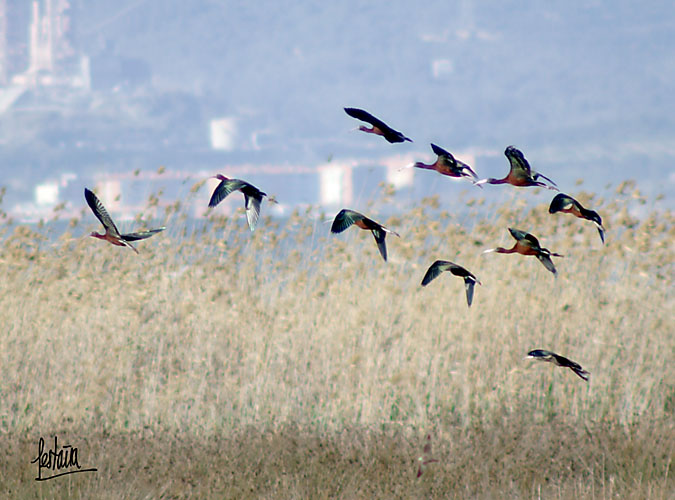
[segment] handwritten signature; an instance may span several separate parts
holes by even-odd
[[[38,453],[35,459],[31,460],[31,463],[38,463],[38,476],[34,479],[37,481],[44,481],[66,475],[84,472],[96,472],[97,468],[82,469],[78,461],[78,448],[66,444],[61,450],[58,446],[57,436],[54,436],[54,448],[45,452],[45,441],[41,436],[38,443]],[[60,472],[43,478],[43,469],[50,470],[56,472],[66,469],[70,469],[64,472]]]

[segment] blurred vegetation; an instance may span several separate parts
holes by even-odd
[[[337,236],[309,209],[281,221],[268,218],[265,204],[257,231],[250,233],[241,210],[228,217],[212,209],[204,226],[189,225],[185,209],[195,197],[209,196],[200,182],[187,200],[159,208],[160,193],[153,194],[134,224],[140,227],[159,217],[168,230],[138,244],[140,255],[86,236],[98,223],[88,211],[57,238],[49,238],[38,228],[2,221],[0,317],[5,328],[0,340],[0,433],[4,435],[2,489],[27,497],[51,495],[55,491],[34,483],[33,448],[39,436],[64,435],[81,450],[81,465],[99,466],[100,472],[55,484],[98,497],[176,496],[221,497],[432,497],[669,498],[675,490],[672,476],[675,394],[673,307],[673,213],[632,214],[645,200],[633,183],[621,184],[611,202],[580,191],[571,195],[602,214],[608,241],[603,247],[593,224],[566,214],[548,215],[547,206],[522,207],[518,203],[489,209],[469,200],[471,225],[463,224],[438,198],[429,198],[408,213],[379,218],[391,193],[385,190],[367,214],[401,234],[401,238],[387,238],[390,260],[383,263],[370,233],[353,228]],[[544,246],[566,256],[557,260],[557,278],[532,257],[480,253],[487,248],[512,245],[507,226],[533,232]],[[447,273],[422,289],[419,281],[435,259],[451,260],[468,268],[482,281],[468,310],[462,281]],[[592,375],[588,384],[566,369],[522,359],[533,348],[550,349],[579,362]],[[416,463],[426,433],[431,433],[439,461],[415,481]]]

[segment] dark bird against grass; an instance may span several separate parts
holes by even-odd
[[[398,143],[406,141],[412,142],[412,140],[405,136],[400,132],[395,130],[380,120],[364,110],[356,108],[344,108],[345,112],[350,116],[357,119],[371,124],[371,128],[364,126],[359,126],[359,130],[370,133],[382,136],[390,143]]]
[[[551,273],[556,274],[556,270],[550,256],[563,257],[563,255],[550,252],[548,249],[541,247],[536,237],[530,234],[520,230],[508,228],[510,233],[516,241],[515,245],[509,249],[499,247],[492,249],[485,250],[483,254],[491,252],[510,254],[517,253],[524,255],[534,255]]]
[[[508,146],[504,153],[510,163],[510,170],[507,176],[501,179],[489,178],[478,181],[475,184],[480,185],[485,183],[494,184],[509,184],[519,187],[536,186],[543,187],[554,190],[558,190],[556,184],[549,178],[539,173],[534,172],[525,158],[522,152],[513,146]],[[544,179],[552,184],[552,187],[543,182],[536,180],[540,178]]]
[[[225,198],[231,193],[236,190],[241,191],[244,195],[247,220],[250,230],[254,231],[259,217],[260,207],[263,197],[268,195],[246,181],[235,179],[230,179],[220,174],[210,177],[215,178],[221,181],[215,189],[209,202],[209,207],[215,207]]]
[[[374,221],[355,211],[347,209],[342,209],[337,215],[334,220],[331,229],[331,233],[341,233],[353,224],[362,229],[370,230],[374,237],[383,260],[387,261],[387,251],[385,241],[386,233],[390,233],[400,237],[399,234]]]
[[[165,227],[149,230],[131,233],[121,234],[103,205],[93,192],[85,187],[84,192],[86,201],[94,214],[105,228],[105,234],[93,232],[89,236],[108,241],[114,245],[121,246],[125,246],[132,249],[138,254],[138,250],[128,242],[145,239],[159,232],[165,230]]]
[[[526,358],[531,358],[542,361],[554,363],[557,366],[569,368],[581,378],[587,382],[589,379],[590,373],[582,368],[579,364],[567,358],[547,350],[536,349],[529,352]]]
[[[574,215],[579,218],[590,220],[596,225],[602,242],[604,245],[604,229],[600,215],[596,212],[585,208],[576,200],[570,196],[562,193],[560,193],[555,196],[550,205],[548,213],[553,214],[557,212],[569,213]]]
[[[477,282],[480,286],[482,284],[473,274],[463,267],[449,261],[437,260],[428,269],[421,283],[421,286],[425,286],[437,277],[444,271],[450,271],[453,275],[458,276],[463,278],[465,283],[467,302],[469,307],[471,306],[474,292],[474,287]]]
[[[478,179],[477,175],[470,166],[457,159],[449,152],[432,143],[431,147],[433,151],[437,156],[437,160],[431,164],[426,164],[422,162],[417,162],[407,166],[417,168],[434,170],[443,175],[458,178],[466,178],[475,183]]]
[[[428,464],[433,463],[437,463],[439,460],[432,458],[431,453],[432,453],[431,440],[431,436],[427,435],[425,444],[423,448],[423,455],[418,458],[419,465],[417,475],[417,479],[422,475]]]

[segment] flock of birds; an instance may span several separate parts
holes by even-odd
[[[435,144],[431,144],[432,151],[437,155],[436,162],[429,164],[417,162],[406,167],[434,170],[443,175],[456,178],[464,178],[481,188],[485,184],[508,184],[519,187],[540,187],[558,191],[557,185],[549,178],[533,170],[522,152],[513,146],[508,146],[504,153],[511,165],[507,175],[500,179],[490,178],[480,179],[470,166],[456,159],[451,153]],[[263,197],[268,195],[244,180],[229,178],[219,174],[212,177],[220,180],[211,197],[208,206],[215,207],[235,190],[243,193],[248,226],[252,232],[256,229]],[[84,192],[87,203],[106,231],[102,234],[94,232],[90,236],[108,241],[114,245],[127,247],[138,253],[132,242],[145,239],[163,231],[165,227],[125,234],[121,234],[104,206],[92,191],[86,188]],[[386,262],[387,254],[385,238],[388,233],[401,237],[398,233],[354,210],[342,209],[333,220],[331,233],[341,233],[353,225],[362,229],[371,231],[381,256]],[[497,247],[483,251],[509,254],[534,255],[553,275],[557,272],[551,257],[564,257],[541,246],[535,235],[514,228],[507,228],[515,241],[514,247],[508,248]],[[420,286],[426,286],[445,271],[464,279],[468,307],[472,305],[475,283],[481,284],[477,277],[464,267],[449,261],[437,260],[426,271]],[[358,108],[344,108],[346,114],[371,125],[358,127],[360,131],[381,136],[390,143],[412,142],[412,140],[366,111]],[[600,215],[595,211],[584,208],[576,199],[559,192],[553,199],[549,207],[549,213],[568,213],[595,223],[604,245],[604,229]],[[546,350],[536,349],[530,351],[526,357],[555,364],[560,367],[569,368],[583,380],[588,381],[590,374],[577,363],[565,357]],[[419,478],[426,464],[437,461],[430,457],[431,451],[430,435],[424,447],[424,456],[420,458]]]

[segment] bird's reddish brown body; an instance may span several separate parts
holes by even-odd
[[[118,246],[129,246],[128,244],[119,238],[107,233],[103,234],[92,232],[90,236],[103,240],[107,241],[112,244]]]
[[[363,220],[358,220],[353,224],[360,228],[366,230],[371,230],[375,227],[371,227],[371,225],[369,225]]]
[[[513,250],[517,253],[524,255],[536,255],[541,251],[538,249],[536,249],[518,240],[514,246],[512,250]]]
[[[564,213],[574,214],[573,215],[579,218],[585,218],[584,216],[578,208],[577,206],[573,205],[569,208],[563,208],[558,211],[560,211]]]
[[[531,186],[532,182],[531,178],[525,176],[519,175],[511,171],[504,179],[502,179],[503,183],[507,183],[517,187],[524,187]]]
[[[384,132],[379,128],[375,126],[372,126],[372,128],[369,128],[365,126],[359,126],[359,130],[369,133],[375,134],[380,136],[384,136]]]

